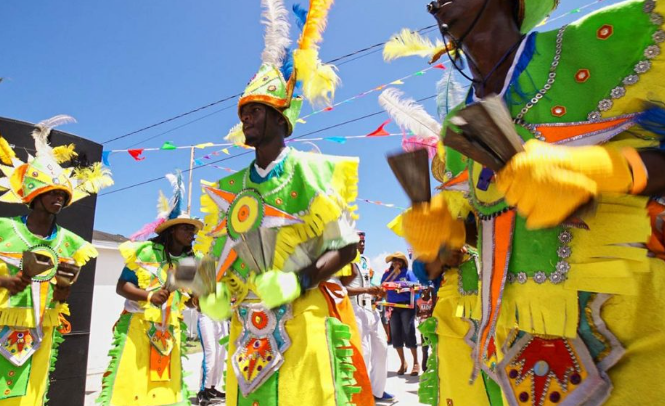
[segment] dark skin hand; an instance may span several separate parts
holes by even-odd
[[[385,293],[382,288],[378,286],[358,287],[350,287],[349,284],[358,276],[359,272],[356,264],[352,264],[352,275],[340,277],[340,281],[346,288],[349,296],[356,296],[362,294],[369,294],[378,298],[385,296]]]
[[[429,279],[432,280],[436,279],[444,273],[447,269],[459,267],[463,261],[464,255],[467,251],[465,247],[453,253],[446,258],[445,262],[439,258],[429,263],[425,264],[425,268]]]
[[[179,224],[169,228],[166,232],[171,232],[173,237],[168,248],[171,255],[176,256],[182,255],[186,247],[190,247],[194,240],[196,232],[196,227],[188,224]],[[140,288],[128,281],[118,280],[116,287],[116,293],[121,296],[129,300],[136,301],[147,301],[150,292]],[[162,288],[154,291],[150,299],[151,303],[156,306],[160,306],[168,300],[170,293],[168,290]]]
[[[471,61],[470,66],[473,78],[478,82],[473,84],[476,95],[482,97],[494,93],[499,94],[504,86],[505,80],[517,50],[509,51],[520,39],[521,34],[514,16],[514,0],[489,0],[486,8],[475,25],[463,40],[463,51]],[[434,0],[438,7],[433,15],[439,25],[446,24],[449,29],[441,31],[443,36],[450,35],[455,38],[460,38],[468,31],[476,17],[481,12],[485,0]],[[640,194],[644,196],[660,195],[665,193],[665,176],[660,175],[665,173],[665,151],[659,150],[645,150],[639,152],[642,159],[650,176],[647,183],[647,187]],[[496,67],[507,53],[511,53],[506,60]],[[497,68],[489,77],[485,78],[495,67]]]
[[[53,300],[59,302],[65,302],[68,298],[70,294],[71,290],[71,286],[61,286],[55,285],[53,293]]]
[[[357,244],[353,243],[338,250],[329,251],[320,256],[313,264],[300,271],[311,278],[312,286],[316,286],[321,282],[326,281],[345,266],[350,263],[355,259],[357,247]]]

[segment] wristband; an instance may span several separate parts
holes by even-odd
[[[308,274],[307,276],[305,272],[300,272],[298,273],[297,274],[297,279],[300,286],[301,291],[300,296],[304,296],[307,290],[311,288],[312,281]]]
[[[147,298],[147,302],[151,304],[152,304],[151,299],[154,293],[154,291],[150,291],[148,294]]]

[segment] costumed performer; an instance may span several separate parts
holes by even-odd
[[[243,125],[237,129],[241,142],[255,149],[255,160],[249,167],[204,188],[203,208],[210,215],[206,217],[206,228],[201,234],[202,252],[208,252],[207,244],[218,259],[217,292],[200,299],[201,310],[215,319],[231,318],[226,396],[227,405],[253,406],[284,406],[308,404],[326,406],[354,404],[370,405],[374,403],[363,362],[354,366],[350,327],[333,316],[337,311],[327,289],[318,285],[326,281],[355,258],[358,237],[354,230],[354,202],[357,192],[357,159],[326,156],[299,152],[285,146],[285,138],[292,134],[303,100],[293,95],[297,81],[301,81],[304,96],[312,103],[329,102],[338,79],[331,66],[323,65],[318,58],[318,45],[332,1],[312,0],[297,48],[293,53],[295,69],[291,69],[287,13],[282,1],[264,0],[264,21],[266,25],[266,47],[262,55],[262,65],[239,100],[238,113]],[[240,257],[234,248],[248,234],[261,237],[266,246],[260,255],[263,265],[271,269],[261,269],[255,258]],[[246,246],[251,250],[259,246]]]
[[[365,365],[369,375],[373,395],[377,401],[393,401],[395,396],[385,391],[387,376],[387,337],[383,328],[380,313],[373,307],[372,299],[385,297],[385,293],[380,286],[371,286],[371,269],[369,259],[364,255],[366,243],[366,233],[361,231],[357,233],[360,239],[358,246],[358,256],[350,268],[350,274],[338,277],[350,296],[361,340],[362,350]]]
[[[96,402],[104,406],[133,406],[190,405],[190,393],[183,378],[182,362],[185,330],[182,312],[190,297],[186,292],[171,287],[170,277],[181,260],[195,256],[192,246],[196,234],[203,226],[203,222],[192,217],[181,209],[185,193],[181,172],[166,175],[173,188],[173,197],[168,200],[161,192],[158,201],[158,216],[155,221],[146,225],[130,237],[130,241],[121,244],[119,250],[126,262],[117,284],[116,293],[126,299],[123,311],[114,327],[113,347],[109,352],[111,361],[102,381],[102,390]],[[145,242],[153,233],[158,235]]]
[[[482,268],[480,287],[481,312],[474,355],[476,370],[481,369],[501,386],[503,396],[508,405],[600,405],[657,404],[665,394],[662,369],[665,322],[660,291],[665,274],[651,271],[654,259],[648,259],[645,246],[651,230],[646,211],[647,195],[662,194],[665,185],[663,152],[656,149],[663,122],[662,110],[645,107],[644,100],[662,102],[664,93],[660,81],[664,67],[662,51],[664,2],[649,0],[630,0],[610,6],[552,32],[526,34],[557,6],[556,0],[475,0],[462,2],[434,1],[429,5],[447,42],[464,52],[470,65],[472,85],[465,104],[469,104],[495,92],[503,98],[525,147],[498,174],[470,159],[468,165],[469,198],[479,222],[479,245]],[[445,195],[439,194],[428,204],[416,205],[404,215],[403,230],[421,260],[433,261],[443,244],[465,240],[457,234],[459,220],[452,216]],[[593,198],[596,204],[594,212],[576,212],[579,207]],[[447,116],[442,134],[458,130],[448,124],[456,109]]]
[[[93,246],[82,238],[57,224],[56,218],[62,209],[112,183],[110,172],[97,162],[90,167],[74,167],[64,168],[60,165],[70,161],[78,155],[73,144],[52,148],[47,140],[53,127],[74,121],[71,117],[61,115],[39,123],[32,134],[35,141],[36,156],[29,156],[25,163],[18,159],[6,140],[0,136],[0,168],[5,176],[0,179],[0,191],[6,191],[0,198],[1,202],[25,204],[31,209],[28,215],[0,219],[0,372],[0,406],[25,406],[44,405],[47,401],[50,373],[55,367],[59,345],[63,340],[62,335],[68,333],[71,327],[64,316],[69,315],[69,309],[65,302],[82,266],[98,255]],[[24,252],[34,253],[39,263],[29,260]]]

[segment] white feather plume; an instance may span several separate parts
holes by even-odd
[[[382,92],[379,98],[379,103],[384,110],[389,114],[397,125],[404,130],[410,131],[417,137],[421,139],[428,139],[433,136],[438,137],[441,130],[441,124],[425,111],[423,107],[412,99],[407,98],[403,99],[404,94],[400,91],[394,88],[388,88]]]
[[[465,100],[468,88],[463,86],[453,73],[454,69],[450,69],[450,72],[442,77],[437,83],[436,90],[437,113],[440,119],[443,120],[450,110],[460,104]]]
[[[35,146],[37,153],[41,155],[45,153],[50,154],[52,150],[48,143],[48,137],[52,129],[60,125],[71,123],[75,123],[76,121],[73,117],[66,115],[58,115],[42,121],[37,124],[35,130],[33,130],[32,135],[35,141]]]
[[[290,26],[288,20],[288,13],[283,0],[261,0],[263,10],[262,15],[263,19],[262,22],[266,27],[264,39],[265,41],[265,47],[262,53],[261,58],[263,62],[275,65],[277,68],[281,68],[286,55],[287,49],[291,45],[290,34]]]

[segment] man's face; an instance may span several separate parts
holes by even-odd
[[[191,246],[195,238],[195,235],[197,231],[196,227],[190,224],[179,224],[174,226],[173,227],[173,239],[179,244],[187,247]]]
[[[364,254],[365,248],[365,240],[362,236],[358,244],[358,251],[359,251],[361,255]]]
[[[428,8],[437,21],[441,30],[442,35],[447,35],[452,34],[455,38],[459,38],[467,32],[473,22],[484,6],[485,0],[433,0],[428,7]],[[441,29],[442,24],[447,25],[448,29],[446,30]],[[491,2],[497,0],[488,0]]]
[[[458,250],[457,250],[450,255],[447,259],[445,265],[449,267],[458,267],[462,263],[466,250],[462,249]]]
[[[248,146],[257,147],[270,141],[281,134],[279,126],[285,124],[283,117],[275,112],[269,107],[260,103],[248,103],[241,108],[240,115],[243,127],[243,132],[245,136],[245,142]]]
[[[70,196],[63,190],[52,190],[38,196],[37,199],[41,199],[41,204],[46,211],[51,214],[57,214],[61,211]]]

